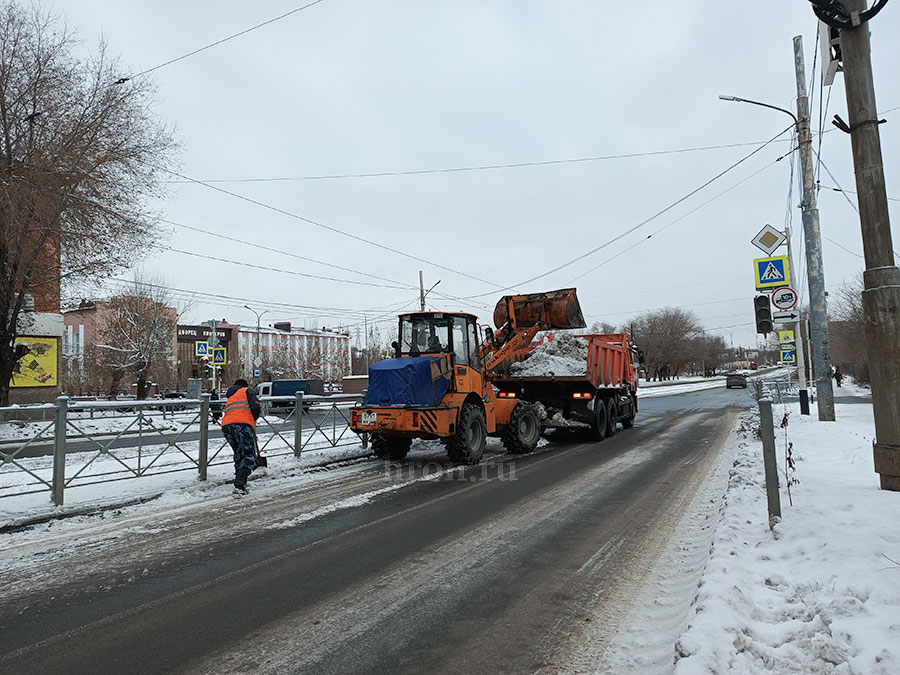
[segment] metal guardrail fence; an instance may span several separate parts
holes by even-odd
[[[186,470],[197,470],[199,480],[206,480],[209,466],[232,463],[230,445],[220,436],[210,436],[210,429],[219,420],[224,401],[211,402],[208,393],[198,399],[174,399],[143,401],[72,401],[66,396],[59,397],[55,403],[37,406],[0,408],[0,498],[49,491],[54,504],[62,506],[66,487],[89,485]],[[262,412],[256,426],[261,451],[268,457],[292,454],[299,459],[306,450],[359,445],[361,440],[349,429],[349,409],[363,397],[359,395],[304,396],[300,392],[294,397],[261,397]],[[364,437],[361,448],[368,446]]]

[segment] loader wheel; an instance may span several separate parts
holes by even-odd
[[[477,407],[470,403],[465,403],[462,407],[459,416],[456,433],[451,438],[448,444],[448,455],[451,460],[456,462],[473,465],[478,463],[481,459],[485,448],[486,440],[486,424],[483,412]]]
[[[388,440],[387,438],[379,434],[371,434],[371,445],[373,453],[379,458],[386,459],[389,457]]]
[[[540,437],[540,422],[534,406],[524,401],[520,401],[516,405],[511,414],[509,422],[504,429],[502,435],[502,442],[509,453],[518,454],[524,454],[533,451]]]
[[[412,439],[406,438],[390,437],[386,437],[382,435],[373,435],[372,440],[372,448],[375,455],[382,459],[397,461],[402,460],[408,454],[411,444]]]
[[[410,450],[412,439],[408,438],[388,438],[388,456],[390,460],[397,461],[404,459]]]
[[[605,401],[599,397],[594,398],[594,415],[588,435],[589,439],[596,442],[602,441],[605,437],[608,429],[608,409]]]
[[[618,419],[617,407],[614,398],[610,398],[607,403],[607,418],[608,424],[606,437],[611,437],[615,435],[617,429]]]

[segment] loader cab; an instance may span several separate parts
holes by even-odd
[[[480,342],[478,338],[477,319],[474,315],[461,313],[457,314],[438,312],[419,312],[400,315],[399,330],[400,341],[394,343],[396,357],[415,357],[447,353],[452,354],[454,365],[470,367],[480,371],[481,365],[478,353]]]

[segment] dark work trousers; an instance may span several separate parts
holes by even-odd
[[[236,476],[243,468],[248,474],[256,468],[256,458],[254,434],[254,430],[251,425],[243,423],[233,423],[222,426],[223,434],[233,450]]]

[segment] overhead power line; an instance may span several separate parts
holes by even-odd
[[[438,263],[365,238],[299,215],[286,210],[246,196],[184,175],[162,167],[155,167],[170,174],[203,186],[207,188],[280,214],[315,226],[357,241],[448,272],[482,283],[500,288],[501,285]]]
[[[532,277],[516,284],[502,288],[501,291],[516,289],[548,276],[568,267],[594,254],[620,240],[648,224],[707,187],[725,175],[772,143],[785,133],[793,128],[793,124],[774,136],[768,141],[702,184],[654,214],[625,231],[588,251],[541,274]],[[488,293],[469,296],[469,299],[479,298],[488,295]]]
[[[760,141],[664,150],[552,160],[479,165],[433,169],[337,174],[330,174],[289,177],[265,177],[210,179],[204,179],[204,183],[216,184],[243,183],[284,182],[406,176],[468,172],[585,163],[600,161],[648,157],[761,145],[767,142]],[[174,180],[168,182],[174,184],[188,184],[196,181],[191,180]]]
[[[121,78],[113,84],[121,84],[126,82],[131,79],[148,74],[167,66],[183,60],[231,40],[288,17],[294,14],[309,8],[324,1],[325,0],[313,0],[313,1],[270,19],[201,47],[130,76]]]

